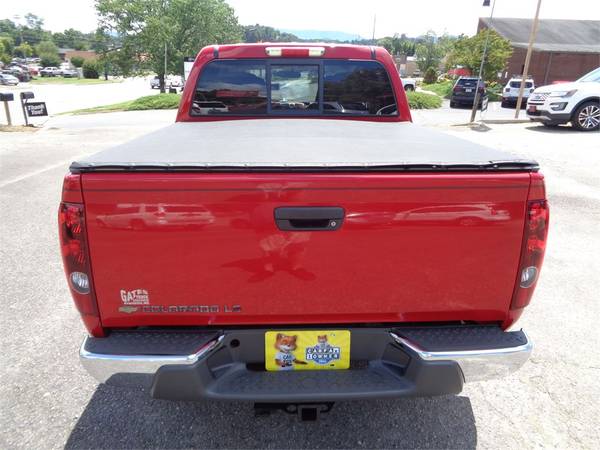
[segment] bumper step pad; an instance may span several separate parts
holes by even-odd
[[[456,394],[462,390],[463,382],[498,377],[515,370],[525,362],[531,350],[531,344],[523,331],[506,333],[496,326],[437,326],[431,327],[351,328],[351,360],[356,363],[349,370],[265,372],[264,367],[264,330],[256,329],[209,331],[139,331],[113,332],[106,338],[86,338],[80,353],[83,365],[101,382],[120,385],[142,385],[150,388],[151,395],[156,398],[178,400],[216,399],[261,402],[321,402],[358,399],[427,395]]]

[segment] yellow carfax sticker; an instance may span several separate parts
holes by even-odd
[[[294,370],[307,370],[348,369],[350,361],[350,331],[346,330],[306,331],[293,330],[295,331],[269,331],[265,333],[265,365],[267,370],[271,371]]]

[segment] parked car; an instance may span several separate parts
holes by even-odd
[[[183,87],[183,80],[181,76],[175,75],[171,75],[167,77],[166,83],[167,87],[172,88],[179,88]]]
[[[502,107],[515,107],[517,103],[519,93],[521,85],[521,77],[512,77],[507,83],[503,90],[501,104]],[[530,78],[527,78],[524,87],[521,108],[526,108],[527,102],[529,95],[535,90],[534,80]]]
[[[401,80],[405,91],[414,91],[416,90],[417,82],[415,78],[410,78],[402,77]]]
[[[581,131],[595,131],[600,129],[600,66],[574,82],[543,86],[539,87],[530,95],[527,105],[527,115],[533,121],[539,122],[548,127],[553,127],[570,122],[573,127]]]
[[[59,76],[61,75],[61,71],[58,67],[54,67],[53,66],[49,67],[44,67],[44,68],[40,70],[40,76],[45,77],[50,77]]]
[[[68,286],[88,332],[79,353],[83,366],[103,384],[149,386],[152,397],[177,400],[236,400],[294,406],[304,418],[315,417],[323,404],[340,400],[457,394],[465,383],[500,377],[517,369],[527,360],[533,346],[524,331],[509,331],[530,301],[542,267],[549,213],[538,163],[412,124],[407,97],[391,56],[384,48],[326,44],[240,44],[202,48],[183,92],[176,123],[122,145],[76,160],[65,177],[59,213],[59,235]]]
[[[28,66],[28,70],[32,78],[33,77],[39,76],[39,73],[41,69],[38,65],[34,64],[29,64]]]
[[[487,92],[485,83],[480,78],[474,77],[459,77],[454,86],[453,87],[450,102],[450,107],[453,108],[460,106],[470,106],[472,107],[475,100],[476,92],[478,89],[480,94],[478,105],[480,109],[484,101],[487,101]]]
[[[1,74],[0,72],[0,84],[3,85],[11,85],[15,86],[19,84],[19,80],[16,77],[9,73],[2,72]]]
[[[17,78],[20,82],[26,82],[30,81],[31,77],[27,68],[26,67],[24,68],[18,65],[10,65],[2,72],[7,73],[8,73],[12,75]]]
[[[61,73],[64,78],[78,78],[79,76],[79,71],[75,69],[65,69],[61,70]]]
[[[151,88],[154,89],[159,89],[160,87],[160,78],[159,76],[155,76],[155,77],[151,79],[150,84]]]

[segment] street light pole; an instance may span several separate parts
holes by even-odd
[[[375,36],[376,20],[376,14],[374,14],[373,23],[372,34],[372,38],[373,44],[375,40]]]
[[[539,21],[538,19],[542,0],[538,0],[537,5],[536,11],[530,35],[527,52],[524,65],[523,72],[521,79],[519,93],[517,100],[515,115],[515,119],[518,119],[521,107],[523,96],[525,84],[528,74],[533,45],[537,31]]]
[[[478,107],[480,97],[479,82],[480,79],[483,83],[482,77],[483,69],[485,61],[487,54],[487,49],[489,40],[489,36],[491,28],[496,0],[494,0],[491,11],[489,19],[488,27],[488,31],[486,36],[482,58],[479,71],[478,80],[475,96],[470,119],[470,123],[474,122]],[[484,6],[489,6],[489,0],[484,1]]]

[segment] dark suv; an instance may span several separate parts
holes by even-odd
[[[453,108],[460,106],[472,106],[474,102],[477,88],[479,89],[480,95],[478,107],[481,107],[484,99],[487,99],[487,95],[485,83],[480,79],[476,77],[460,77],[456,82],[453,88],[450,103],[450,107]]]

